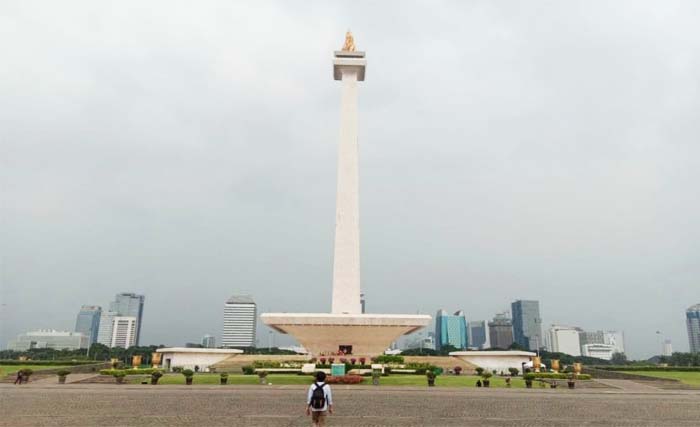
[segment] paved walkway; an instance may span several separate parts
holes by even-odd
[[[629,380],[605,379],[596,379],[595,381],[614,388],[630,392],[641,393],[662,393],[665,391],[663,389],[653,386],[653,382],[640,382]]]
[[[695,391],[631,393],[623,390],[481,389],[471,388],[467,389],[334,386],[337,413],[329,418],[329,427],[352,426],[356,427],[369,426],[581,426],[697,426],[700,419],[700,392]],[[258,426],[265,427],[288,426],[308,426],[311,422],[303,414],[305,391],[304,386],[172,386],[80,384],[43,386],[36,384],[30,387],[5,385],[0,386],[0,426]]]
[[[43,386],[55,384],[58,385],[58,375],[47,376],[47,377],[34,380],[30,381],[26,386],[32,387],[37,386]],[[71,374],[66,377],[66,384],[70,384],[74,383],[94,377],[99,376],[99,374],[90,373],[88,374]]]

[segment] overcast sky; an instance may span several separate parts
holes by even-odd
[[[345,30],[352,28],[358,49],[367,51],[367,80],[359,85],[362,277],[369,312],[405,313],[465,310],[469,319],[488,319],[520,298],[540,300],[543,322],[624,331],[629,355],[640,358],[659,352],[659,330],[680,351],[688,351],[684,309],[700,300],[700,5],[697,1],[611,1],[301,2],[41,2],[4,0],[0,4],[0,164],[1,348],[17,334],[35,328],[72,329],[81,304],[107,305],[116,292],[131,291],[146,294],[142,342],[175,345],[222,333],[223,303],[231,294],[251,292],[261,311],[328,311],[330,307],[340,86],[332,77],[332,52],[342,46]],[[260,345],[267,345],[267,332],[259,331]]]

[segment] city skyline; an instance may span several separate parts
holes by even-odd
[[[0,6],[17,37],[0,40],[7,65],[0,83],[0,116],[3,120],[1,187],[0,347],[24,331],[44,327],[72,330],[79,305],[108,301],[120,290],[131,290],[150,298],[143,319],[142,343],[200,342],[202,332],[217,332],[222,320],[221,301],[238,290],[256,294],[261,311],[315,312],[331,301],[335,183],[338,128],[337,86],[329,80],[329,52],[340,48],[339,38],[350,26],[359,45],[369,48],[372,76],[362,90],[361,157],[363,286],[370,313],[434,313],[443,306],[461,307],[473,319],[489,319],[517,298],[540,300],[544,324],[581,325],[590,330],[624,329],[630,357],[657,355],[664,339],[671,339],[677,352],[689,350],[684,310],[700,301],[698,251],[700,205],[694,183],[700,181],[697,77],[700,73],[695,16],[671,5],[640,2],[593,4],[575,13],[563,2],[536,8],[518,2],[438,5],[406,4],[399,11],[387,5],[313,3],[300,10],[280,2],[261,8],[225,3],[210,9],[165,3],[129,14],[104,14],[98,5],[87,2],[79,7],[51,4],[31,8]],[[391,31],[379,24],[386,21],[403,23]],[[101,32],[94,35],[92,24],[99,15]]]

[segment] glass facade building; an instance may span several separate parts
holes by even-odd
[[[688,335],[690,352],[693,353],[700,353],[700,304],[697,304],[690,307],[686,310],[686,318]]]
[[[84,334],[88,339],[88,344],[91,345],[97,341],[100,321],[102,310],[100,306],[91,306],[83,305],[80,310],[76,318],[75,331]]]
[[[494,349],[500,349],[504,350],[509,348],[513,343],[513,324],[507,312],[496,315],[492,321],[488,323],[490,347]]]
[[[441,310],[437,312],[436,321],[436,330],[435,334],[436,340],[435,345],[438,352],[443,347],[449,345],[459,349],[464,350],[468,347],[467,326],[466,318],[463,311],[458,311],[451,315],[447,314],[446,310]]]
[[[117,313],[118,316],[129,317],[136,317],[136,327],[135,344],[136,346],[140,345],[140,338],[142,323],[143,312],[145,296],[132,293],[120,293],[115,296],[115,300],[110,303],[110,311]]]
[[[513,334],[515,342],[525,349],[536,350],[544,346],[544,342],[542,338],[542,330],[541,325],[542,321],[540,315],[539,302],[532,300],[517,300],[511,304],[511,308],[513,323]]]
[[[469,347],[481,349],[486,348],[487,338],[486,321],[469,321],[468,324],[468,337]]]

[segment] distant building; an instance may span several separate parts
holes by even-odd
[[[488,323],[490,346],[493,349],[508,349],[514,343],[513,332],[513,325],[511,320],[508,316],[507,312],[496,315],[492,321]]]
[[[540,316],[539,301],[529,300],[517,300],[511,304],[511,308],[513,323],[513,333],[515,342],[526,349],[532,350],[536,350],[543,346],[544,342],[542,338],[541,318]]]
[[[700,353],[700,304],[697,304],[690,307],[686,310],[686,319],[689,343],[690,353]]]
[[[85,335],[79,332],[59,331],[52,329],[42,329],[18,335],[16,339],[9,342],[8,349],[16,351],[25,351],[31,349],[50,348],[58,350],[75,350],[87,348],[89,344],[89,338]]]
[[[486,322],[480,320],[478,321],[472,321],[468,322],[468,337],[469,347],[473,348],[482,349],[486,348],[487,338],[487,329]]]
[[[449,345],[462,350],[466,349],[468,345],[467,328],[466,318],[463,311],[456,311],[453,315],[449,315],[445,310],[439,310],[436,317],[436,328],[435,335],[436,339],[435,346],[438,351],[444,347]]]
[[[604,344],[612,345],[615,349],[615,353],[625,353],[624,336],[624,332],[620,331],[603,331],[604,340]]]
[[[250,296],[244,295],[234,295],[225,303],[224,312],[224,324],[222,338],[222,347],[255,347],[256,337],[256,330],[257,310],[256,305]]]
[[[208,334],[203,336],[201,344],[203,348],[215,348],[216,346],[215,341],[215,337],[211,335]]]
[[[80,310],[76,318],[75,331],[81,333],[87,337],[88,337],[88,346],[96,342],[97,342],[101,314],[102,310],[100,306],[95,306],[83,305]]]
[[[120,293],[115,296],[115,300],[110,303],[110,311],[117,313],[120,316],[136,318],[136,332],[134,345],[140,345],[140,339],[142,322],[145,296],[143,295],[138,295],[134,293]]]
[[[106,346],[111,347],[113,335],[114,318],[120,314],[112,311],[102,311],[100,319],[99,326],[97,342]]]
[[[110,347],[115,347],[128,348],[136,345],[137,333],[137,318],[133,316],[117,316],[113,318],[113,333]]]
[[[579,334],[579,328],[557,325],[553,325],[548,331],[548,336],[549,350],[552,352],[564,353],[573,356],[581,356],[581,350]]]
[[[582,356],[592,357],[601,359],[606,360],[612,360],[613,354],[616,353],[614,346],[607,344],[586,344],[582,346]]]
[[[672,343],[670,339],[666,339],[664,342],[662,352],[662,356],[672,356],[673,352],[672,345]]]

